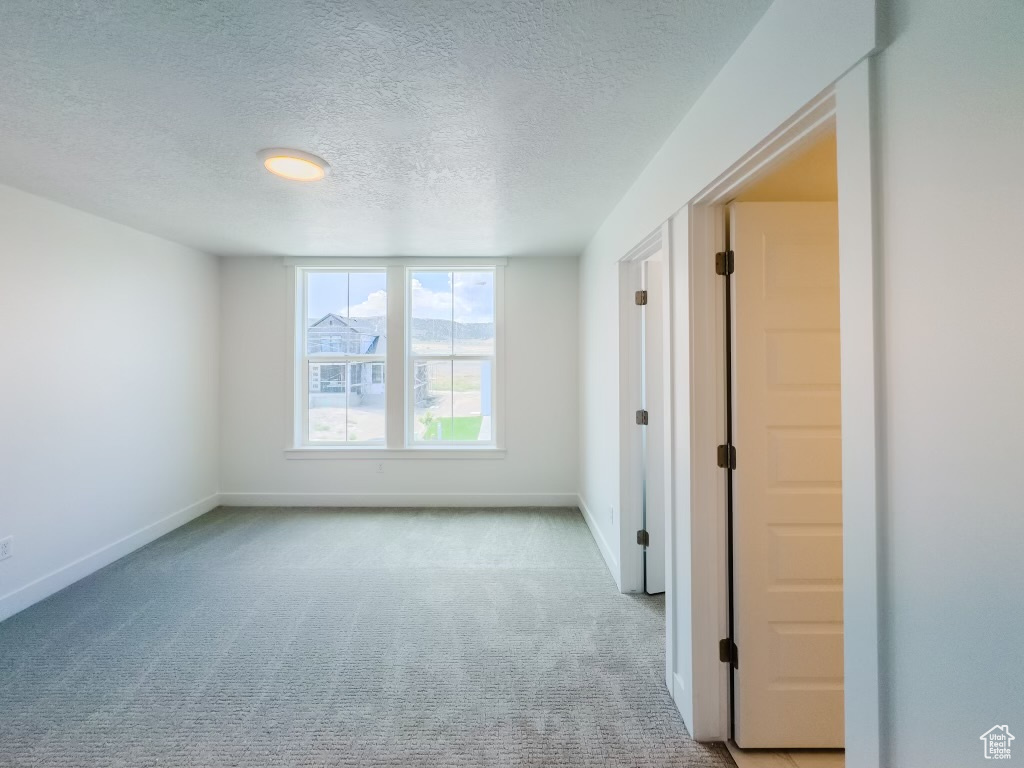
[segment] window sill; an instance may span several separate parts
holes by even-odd
[[[465,448],[456,447],[446,448],[438,447],[395,449],[316,447],[303,447],[284,449],[285,458],[289,460],[335,460],[339,459],[358,460],[425,459],[478,459],[485,460],[504,459],[507,450],[493,447]]]

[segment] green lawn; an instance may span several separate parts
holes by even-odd
[[[460,417],[437,419],[433,420],[425,431],[422,439],[426,441],[438,439],[438,428],[441,427],[441,436],[442,440],[469,441],[477,441],[480,432],[482,421],[482,416],[470,416],[468,417]]]

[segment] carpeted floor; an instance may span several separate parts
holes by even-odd
[[[733,766],[723,747],[698,745],[689,738],[663,684],[663,599],[619,594],[578,510],[309,510],[218,509],[0,624],[0,766],[129,766],[453,766]]]

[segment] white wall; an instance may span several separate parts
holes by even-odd
[[[505,269],[506,456],[501,459],[384,459],[384,473],[373,472],[376,461],[356,459],[297,460],[284,458],[289,415],[287,380],[291,364],[289,358],[288,271],[279,258],[235,258],[222,261],[222,486],[224,504],[454,504],[576,504],[577,446],[577,260],[569,259],[512,258]]]
[[[580,377],[579,410],[579,476],[578,485],[582,506],[617,583],[621,585],[619,524],[620,462],[619,375],[619,271],[615,260],[627,251],[615,255],[614,259],[598,259],[589,249],[581,258],[579,266],[579,365]]]
[[[0,185],[0,392],[0,538],[13,536],[13,557],[0,563],[0,620],[213,507],[218,484],[218,269],[216,259],[123,226]]]
[[[612,356],[617,348],[617,261],[644,237],[686,205],[701,190],[875,48],[875,9],[873,1],[777,0],[661,148],[597,232],[582,256],[580,267],[580,381],[580,493],[597,526],[596,534],[621,561],[622,548],[636,543],[621,533],[621,520],[608,514],[610,504],[619,512],[619,434],[613,415],[618,409],[618,373]],[[675,363],[674,374],[675,414],[689,413],[688,304],[686,221],[674,221],[672,251]],[[691,643],[690,601],[706,601],[701,584],[692,580],[686,558],[675,561],[674,628],[677,703],[693,731]],[[684,416],[674,424],[676,547],[688,547],[692,521],[689,499],[689,422]],[[703,738],[719,736],[697,728],[696,735]]]
[[[1024,519],[1017,465],[1024,436],[1024,346],[1020,341],[1020,296],[1024,281],[1024,101],[1024,6],[1010,0],[895,0],[885,4],[889,46],[877,60],[877,168],[881,241],[883,461],[881,603],[882,765],[904,768],[982,764],[980,734],[997,723],[1024,731],[1024,665],[1021,660]],[[864,40],[860,31],[847,36],[825,24],[780,26],[773,14],[801,5],[780,0],[687,117],[595,236],[581,262],[581,433],[581,491],[594,510],[617,498],[617,438],[600,430],[602,414],[617,406],[616,376],[596,380],[603,333],[614,326],[616,260],[743,153],[846,70],[857,57],[857,48],[835,43],[841,37]],[[778,78],[801,55],[793,35],[817,27],[820,39],[807,42],[808,58],[789,78]],[[685,603],[676,602],[677,654],[685,655]],[[693,512],[677,492],[680,537]],[[676,696],[683,713],[692,717],[683,679]],[[675,386],[678,395],[689,372],[677,366]],[[618,542],[616,526],[602,524],[601,534]],[[674,257],[686,257],[686,245],[675,242]],[[677,430],[676,455],[685,441]]]
[[[883,514],[882,667],[884,764],[903,768],[984,765],[979,736],[998,722],[1017,736],[1014,759],[1024,758],[1024,607],[1024,503],[1020,467],[1024,437],[1024,311],[1024,4],[1010,0],[903,0],[892,4],[889,47],[878,57],[878,139],[883,263],[886,490]]]
[[[777,0],[686,116],[599,229],[581,257],[580,274],[581,381],[580,492],[615,552],[620,546],[617,521],[612,521],[607,510],[618,501],[618,432],[615,423],[608,424],[606,415],[618,409],[617,375],[608,375],[608,353],[617,348],[617,261],[769,133],[840,76],[875,46],[873,2],[820,2],[816,0]]]

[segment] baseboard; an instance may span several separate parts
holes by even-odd
[[[618,561],[613,551],[603,535],[582,495],[577,494],[576,502],[593,536],[617,586],[621,589],[620,572]]]
[[[220,505],[233,507],[467,507],[575,507],[578,495],[571,493],[490,493],[476,494],[468,493],[446,494],[416,493],[371,493],[367,494],[325,493],[254,493],[229,492],[220,494]]]
[[[143,546],[215,508],[219,503],[219,494],[213,494],[144,527],[75,561],[33,581],[28,584],[0,597],[0,621],[4,620]]]
[[[678,707],[678,702],[681,700],[685,693],[685,682],[678,673],[672,675],[672,680],[673,684],[672,689],[672,696]],[[681,709],[680,712],[682,714]]]
[[[683,702],[686,702],[686,689],[684,679],[677,673],[673,673],[672,678],[672,687],[671,694],[675,705],[686,727],[688,732],[692,735],[694,731],[693,727],[692,718],[689,712],[684,710]]]

